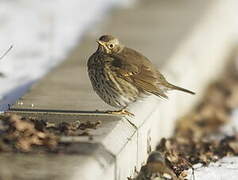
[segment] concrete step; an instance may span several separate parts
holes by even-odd
[[[134,168],[139,169],[150,151],[156,144],[161,137],[168,136],[172,134],[176,118],[189,111],[202,95],[204,89],[208,83],[219,75],[236,41],[238,27],[237,20],[238,11],[234,7],[238,7],[238,0],[199,0],[195,1],[185,0],[141,0],[132,8],[114,10],[109,17],[86,33],[85,37],[65,61],[36,84],[10,108],[9,112],[27,116],[32,116],[56,122],[79,120],[83,121],[88,120],[92,121],[99,120],[103,123],[100,128],[92,131],[93,139],[78,137],[76,142],[84,151],[75,156],[63,155],[59,157],[52,155],[11,155],[11,162],[8,155],[1,157],[0,166],[0,177],[16,177],[20,179],[61,179],[80,179],[84,180],[105,179],[124,180],[134,173]],[[103,113],[99,113],[95,110],[107,110],[112,108],[101,101],[93,91],[87,75],[86,64],[87,59],[96,49],[95,40],[102,34],[112,34],[120,38],[123,43],[141,52],[154,62],[171,83],[196,91],[197,95],[193,96],[177,92],[169,92],[169,100],[160,100],[153,95],[142,102],[137,102],[128,108],[136,117],[113,116]],[[101,30],[95,33],[95,29]],[[41,170],[33,170],[36,168]]]

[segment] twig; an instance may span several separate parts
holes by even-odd
[[[8,51],[4,51],[6,52],[1,56],[0,55],[0,60],[4,58],[13,47],[13,45],[12,45],[6,50]]]

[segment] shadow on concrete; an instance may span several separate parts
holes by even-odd
[[[22,85],[15,88],[9,92],[4,96],[3,100],[0,101],[0,111],[4,111],[8,110],[11,105],[13,104],[22,96],[28,91],[33,84],[33,83],[37,81],[38,80],[33,80],[31,81],[30,81]]]

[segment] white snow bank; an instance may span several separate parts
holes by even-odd
[[[192,179],[199,180],[237,180],[238,178],[238,157],[224,157],[224,158],[220,160],[215,163],[210,163],[208,167],[199,167],[197,168],[195,167],[199,165],[195,165],[194,178],[193,178],[191,169],[189,170],[189,174],[187,178],[190,180],[194,180]]]
[[[10,45],[14,46],[12,50],[4,59],[0,61],[0,72],[6,76],[0,78],[0,110],[6,109],[7,105],[8,104],[12,103],[27,90],[32,83],[47,72],[58,63],[63,60],[72,47],[79,41],[81,36],[90,25],[101,18],[110,7],[121,4],[125,5],[130,0],[66,0],[36,0],[32,1],[28,0],[0,0],[0,55],[2,55]]]

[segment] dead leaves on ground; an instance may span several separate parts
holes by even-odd
[[[13,116],[5,116],[2,120],[1,136],[1,140],[0,151],[16,151],[18,150],[23,152],[27,152],[31,151],[33,145],[34,146],[45,146],[49,148],[53,148],[57,145],[58,141],[58,139],[54,134],[37,130],[32,122],[23,119],[16,115],[11,115]]]
[[[36,152],[35,150],[47,151],[48,152],[57,152],[57,148],[63,151],[61,146],[60,148],[58,147],[64,144],[60,142],[61,136],[90,136],[88,129],[95,129],[99,127],[102,122],[89,122],[91,121],[84,122],[76,121],[71,123],[65,122],[60,123],[56,124],[41,120],[37,120],[29,118],[28,119],[15,115],[4,115],[0,117],[0,152]]]

